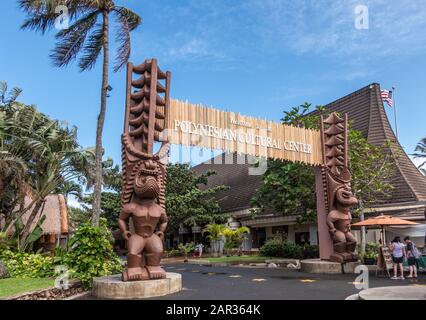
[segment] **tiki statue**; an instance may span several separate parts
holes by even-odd
[[[356,239],[350,231],[351,220],[352,220],[350,209],[359,202],[353,194],[351,187],[351,174],[348,168],[347,123],[347,116],[343,119],[339,117],[336,113],[332,113],[326,120],[322,120],[321,127],[325,153],[325,167],[323,171],[323,176],[325,180],[324,186],[326,190],[327,198],[325,202],[328,209],[328,213],[326,221],[333,244],[334,253],[330,255],[330,260],[341,263],[359,260],[354,252],[356,247]]]
[[[124,128],[122,139],[123,182],[122,205],[119,221],[119,227],[128,244],[127,267],[122,276],[123,281],[132,281],[165,278],[166,274],[160,265],[163,249],[164,234],[167,227],[167,217],[165,207],[165,186],[169,144],[164,140],[162,136],[166,121],[169,96],[170,72],[164,73],[158,68],[156,60],[151,59],[138,66],[128,65],[127,76],[126,108]],[[154,141],[162,141],[162,146],[157,153],[153,154]],[[130,219],[134,232],[129,229],[128,223]],[[133,74],[140,75],[137,79],[133,81]],[[132,92],[133,88],[140,89]]]

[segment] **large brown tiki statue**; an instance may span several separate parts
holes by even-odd
[[[333,243],[334,252],[330,257],[331,261],[342,263],[351,261],[355,261],[359,258],[354,253],[356,246],[356,239],[350,231],[350,227],[352,218],[350,210],[352,206],[356,205],[359,201],[353,195],[351,187],[351,174],[348,168],[348,142],[347,133],[348,123],[347,116],[343,119],[339,117],[336,113],[332,113],[325,121],[321,116],[321,130],[323,141],[324,159],[326,164],[323,172],[325,181],[326,196],[327,218],[327,224]]]
[[[128,243],[127,269],[123,273],[122,281],[132,281],[163,278],[167,275],[160,265],[163,249],[164,233],[167,227],[167,217],[165,209],[165,183],[169,144],[165,140],[157,153],[153,154],[154,141],[160,141],[162,133],[165,127],[169,98],[170,72],[164,73],[158,68],[156,59],[146,60],[142,65],[134,66],[129,62],[127,73],[126,109],[122,145],[123,188],[121,213],[119,219],[119,227]],[[131,218],[134,232],[129,231],[128,223]],[[134,73],[139,77],[133,81]]]

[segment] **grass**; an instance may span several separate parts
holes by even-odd
[[[228,256],[207,258],[208,262],[215,263],[236,263],[240,262],[249,263],[263,262],[268,259],[267,257],[259,256],[253,256],[243,255],[241,256],[234,256],[226,257]]]
[[[0,279],[0,298],[3,298],[13,296],[22,293],[39,290],[51,287],[54,285],[54,279],[48,278],[23,279],[20,278],[9,278],[5,279]]]

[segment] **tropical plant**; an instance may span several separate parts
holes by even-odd
[[[188,254],[194,251],[195,247],[195,246],[193,242],[190,242],[185,244],[181,243],[179,245],[179,250],[184,254],[185,258],[185,263],[188,259]]]
[[[81,199],[82,198],[82,194],[83,192],[82,187],[78,182],[74,181],[64,181],[57,186],[55,193],[64,195],[66,203],[68,203],[68,200],[69,196],[73,196],[77,198],[77,199]]]
[[[25,174],[27,170],[26,164],[20,156],[15,154],[8,144],[7,134],[5,131],[5,125],[8,115],[6,111],[16,100],[22,91],[20,88],[14,88],[8,93],[8,86],[6,82],[0,81],[0,216],[9,212],[18,205],[23,206],[23,195],[27,189],[25,178]]]
[[[225,238],[225,249],[231,250],[234,249],[238,249],[238,254],[241,255],[242,245],[245,239],[246,239],[246,235],[250,233],[250,229],[246,227],[240,227],[234,230],[227,228],[223,231]]]
[[[167,172],[166,199],[166,207],[169,218],[169,224],[168,233],[171,234],[178,231],[177,228],[181,226],[191,227],[195,225],[202,225],[220,223],[225,223],[229,216],[222,213],[218,200],[215,196],[219,191],[228,190],[227,186],[218,186],[211,188],[207,187],[208,178],[216,173],[209,172],[196,176],[189,166],[189,164],[169,164]]]
[[[31,197],[32,202],[24,207],[20,205],[17,211],[13,206],[6,214],[4,228],[5,234],[10,234],[12,228],[16,228],[17,224],[26,212],[30,211],[26,221],[19,233],[19,249],[24,251],[29,244],[28,239],[34,225],[38,225],[40,221],[35,220],[43,207],[45,198],[69,181],[74,181],[86,172],[85,166],[94,155],[88,150],[80,148],[77,142],[77,128],[70,128],[56,120],[53,120],[41,113],[34,107],[15,102],[15,103],[1,107],[0,116],[3,120],[0,124],[1,139],[0,146],[1,154],[13,155],[15,164],[22,163],[19,167],[23,173],[25,190],[11,190],[20,194],[20,198],[27,196]],[[42,220],[42,215],[37,218]]]
[[[113,240],[111,232],[107,227],[106,219],[101,218],[99,227],[95,227],[88,223],[80,225],[70,240],[68,252],[61,252],[58,248],[55,263],[68,266],[71,278],[77,278],[82,281],[84,287],[89,288],[94,277],[102,276],[120,272],[122,271],[121,259],[114,253],[112,244]]]
[[[216,224],[209,224],[205,226],[202,232],[202,234],[208,233],[208,235],[206,237],[207,240],[211,242],[223,240],[221,239],[223,238],[226,228],[224,225]]]
[[[420,140],[415,149],[415,152],[417,152],[413,154],[414,158],[416,158],[424,160],[418,167],[423,174],[426,175],[426,168],[422,168],[426,165],[426,137],[425,137]]]
[[[203,228],[202,233],[204,236],[207,232],[206,240],[209,241],[211,250],[214,255],[217,255],[221,253],[223,248],[223,243],[225,239],[225,232],[226,228],[224,225],[216,224],[208,224]]]
[[[91,221],[91,212],[86,209],[82,208],[77,208],[72,206],[68,206],[68,213],[70,228],[73,230],[77,229],[80,225],[85,224],[86,224]]]
[[[54,274],[54,265],[53,258],[44,254],[36,253],[30,253],[14,252],[8,250],[0,252],[0,260],[2,260],[6,266],[9,272],[11,277],[20,278],[41,278],[52,277]]]
[[[14,103],[22,92],[22,89],[17,87],[12,88],[12,90],[8,91],[8,86],[6,82],[2,81],[0,81],[0,106],[10,105],[10,104]]]
[[[79,57],[79,67],[81,71],[91,70],[94,66],[99,56],[103,51],[102,83],[101,90],[101,103],[99,115],[97,120],[95,162],[95,178],[93,204],[93,224],[98,226],[101,209],[102,173],[102,159],[103,153],[102,138],[107,102],[107,92],[112,89],[109,84],[110,16],[114,16],[118,23],[116,38],[118,46],[114,71],[118,71],[127,63],[131,53],[130,38],[130,33],[138,27],[141,22],[141,18],[131,10],[125,7],[117,6],[113,0],[52,0],[48,1],[32,0],[19,0],[19,6],[27,16],[21,28],[39,31],[44,34],[48,30],[53,28],[65,13],[69,19],[70,26],[57,32],[56,37],[58,41],[51,55],[52,59],[56,67],[64,67]],[[59,10],[66,7],[66,13]]]

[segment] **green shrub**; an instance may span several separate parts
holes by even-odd
[[[100,227],[93,227],[90,223],[82,224],[76,231],[69,243],[69,247],[68,251],[58,248],[55,251],[55,257],[51,257],[40,253],[16,253],[9,250],[0,250],[0,257],[9,271],[11,277],[24,278],[42,278],[55,276],[55,266],[60,265],[66,265],[69,269],[69,277],[79,279],[85,288],[90,288],[93,277],[108,275],[121,272],[122,268],[121,262],[118,256],[113,252],[112,239],[111,233],[107,227],[106,220],[101,218]]]
[[[93,227],[90,223],[86,223],[80,226],[72,237],[69,243],[69,251],[61,253],[58,249],[58,255],[55,260],[57,264],[62,264],[68,266],[70,278],[78,278],[82,283],[85,288],[90,288],[93,277],[103,276],[121,272],[122,270],[121,259],[113,252],[112,237],[105,219],[101,219],[100,227]]]
[[[319,247],[315,245],[306,245],[302,246],[291,243],[283,239],[279,238],[274,238],[267,241],[260,249],[260,253],[262,256],[275,257],[289,258],[296,259],[300,259],[319,258]]]
[[[0,253],[0,259],[3,261],[9,272],[11,277],[20,278],[42,278],[55,276],[54,275],[53,258],[39,253],[31,254],[33,253],[25,253],[13,252],[9,250],[5,250]]]
[[[377,259],[378,257],[379,245],[375,243],[369,242],[370,243],[366,243],[364,258],[371,259]]]
[[[289,242],[284,242],[282,257],[287,258],[299,259],[303,258],[303,247]]]
[[[168,258],[171,257],[177,257],[182,255],[182,254],[181,250],[177,249],[171,249],[167,250],[164,250],[164,257]]]
[[[265,242],[265,243],[260,249],[260,253],[262,256],[275,257],[282,257],[283,252],[284,242],[282,239],[278,238],[274,238]]]
[[[317,245],[309,245],[307,244],[303,246],[303,259],[310,259],[319,258],[319,246]]]

